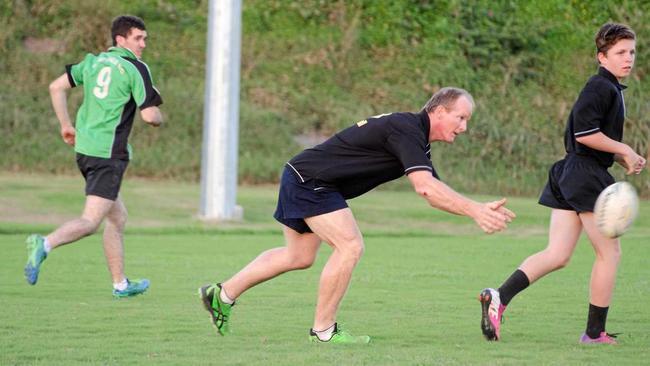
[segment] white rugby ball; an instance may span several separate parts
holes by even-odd
[[[618,182],[609,186],[601,192],[595,204],[594,211],[596,224],[601,233],[607,237],[612,238],[616,238],[624,234],[629,228],[637,217],[639,204],[638,196],[634,187],[629,182]]]

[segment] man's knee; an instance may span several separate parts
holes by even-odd
[[[119,230],[123,230],[126,224],[128,217],[126,210],[121,210],[119,213],[113,214],[107,216],[107,222],[114,226]]]
[[[316,256],[314,255],[302,255],[298,256],[294,256],[292,259],[292,267],[295,269],[299,270],[303,269],[307,269],[311,267],[315,261]]]
[[[87,235],[91,235],[95,233],[98,229],[101,223],[101,221],[91,219],[82,217],[80,220],[81,225],[86,236]]]
[[[355,262],[355,263],[359,261],[363,254],[365,249],[363,241],[361,238],[355,238],[345,242],[345,244],[336,247],[347,257]]]
[[[115,202],[108,199],[92,195],[88,195],[86,198],[86,202],[81,219],[84,223],[84,228],[88,231],[88,235],[96,232],[104,219],[111,216],[111,212],[115,210]]]

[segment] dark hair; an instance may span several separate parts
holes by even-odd
[[[597,53],[601,53],[606,54],[608,50],[620,40],[625,39],[635,40],[636,36],[633,30],[627,25],[615,23],[605,23],[596,34],[595,39]]]
[[[119,36],[127,37],[130,32],[131,28],[136,28],[144,31],[146,30],[144,22],[142,19],[136,16],[128,15],[123,15],[115,18],[112,23],[111,30],[111,35],[113,43],[113,47],[117,45],[116,38],[119,34]]]
[[[452,107],[453,103],[455,103],[459,97],[464,96],[471,102],[472,106],[474,106],[474,101],[472,96],[465,90],[460,88],[452,87],[444,87],[433,94],[424,106],[423,108],[426,112],[430,112],[434,110],[437,106],[442,106],[448,109]]]

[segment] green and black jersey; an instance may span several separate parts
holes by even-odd
[[[137,107],[141,109],[162,104],[161,96],[154,86],[148,66],[140,60],[128,49],[119,47],[113,47],[97,55],[89,54],[79,63],[66,66],[66,72],[71,86],[84,85],[84,100],[77,114],[75,125],[76,132],[75,149],[77,153],[95,157],[128,160],[131,155],[131,148],[128,141]]]

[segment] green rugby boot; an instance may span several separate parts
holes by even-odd
[[[222,285],[218,283],[216,284],[207,285],[198,289],[198,292],[201,299],[206,310],[209,312],[211,321],[214,325],[220,335],[224,336],[230,333],[229,321],[231,310],[235,303],[231,304],[223,303],[220,298],[220,293],[222,290]]]
[[[135,280],[131,281],[132,280],[127,279],[128,286],[123,290],[113,289],[113,296],[118,299],[121,298],[132,297],[146,292],[149,287],[150,283],[148,279]]]
[[[37,234],[32,234],[26,239],[27,255],[27,262],[24,271],[25,278],[30,285],[35,285],[38,279],[41,264],[47,257],[44,246],[44,237]]]
[[[334,325],[334,331],[332,337],[328,341],[324,341],[320,340],[314,330],[310,328],[310,334],[309,338],[312,343],[325,344],[368,344],[370,341],[370,337],[366,335],[360,336],[355,336],[344,330],[343,331],[336,322]]]

